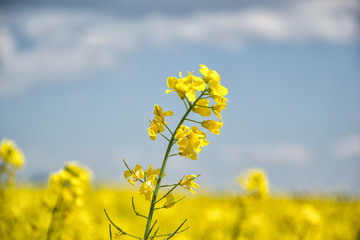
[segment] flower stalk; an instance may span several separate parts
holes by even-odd
[[[170,239],[174,236],[188,229],[183,227],[187,220],[186,218],[172,233],[158,235],[159,227],[154,230],[158,220],[153,221],[155,210],[167,209],[173,206],[185,197],[175,200],[172,192],[179,186],[195,194],[194,190],[200,187],[193,181],[200,175],[190,175],[182,177],[176,184],[171,184],[161,185],[162,181],[165,176],[165,168],[170,157],[179,155],[193,160],[197,160],[197,156],[201,151],[203,147],[209,144],[206,138],[206,134],[200,130],[196,125],[199,125],[218,135],[222,126],[222,121],[207,120],[201,122],[187,118],[192,113],[196,113],[204,117],[210,116],[213,110],[214,114],[221,120],[220,112],[225,109],[227,100],[225,96],[228,92],[227,88],[220,84],[220,77],[217,72],[208,68],[204,65],[200,65],[202,77],[193,76],[193,72],[188,72],[188,76],[184,77],[180,74],[180,78],[170,77],[167,80],[167,84],[170,89],[165,93],[176,92],[185,105],[186,110],[173,132],[168,126],[164,118],[173,115],[173,111],[164,111],[159,105],[155,105],[154,110],[154,119],[150,123],[148,130],[151,140],[155,141],[159,133],[168,143],[162,163],[161,168],[154,170],[151,164],[148,170],[144,171],[140,165],[136,165],[134,169],[130,168],[128,164],[123,160],[127,169],[124,173],[124,177],[134,186],[136,181],[141,183],[140,191],[150,203],[148,214],[147,216],[139,213],[136,208],[132,197],[132,205],[134,214],[147,220],[144,233],[142,238],[128,233],[117,226],[113,222],[105,211],[106,216],[114,227],[119,230],[122,235],[127,235],[134,238],[144,240],[153,239],[159,237],[168,237],[164,239]],[[160,188],[170,188],[160,198],[159,195]],[[208,98],[212,98],[215,102],[215,107],[209,107],[209,102]],[[178,152],[172,154],[172,149],[175,144],[179,145]],[[196,126],[190,127],[183,125],[185,121],[191,122]],[[162,207],[156,205],[166,198],[166,201]],[[170,135],[168,138],[163,132],[167,130]]]

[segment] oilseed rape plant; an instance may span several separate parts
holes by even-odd
[[[15,142],[11,140],[5,139],[4,138],[0,144],[0,189],[2,189],[6,187],[11,186],[14,184],[15,176],[15,172],[23,166],[25,161],[25,158],[21,150],[17,147]]]
[[[59,171],[50,175],[49,180],[49,185],[51,190],[58,196],[52,212],[50,224],[47,233],[47,240],[61,237],[61,230],[63,227],[64,221],[69,213],[75,208],[83,205],[83,197],[86,190],[89,186],[90,174],[89,170],[75,162],[69,162]]]
[[[187,220],[186,218],[172,233],[158,234],[160,228],[157,224],[157,220],[153,220],[155,211],[170,208],[184,198],[175,199],[173,192],[179,186],[195,194],[194,189],[199,189],[199,186],[195,183],[195,179],[201,175],[191,174],[183,177],[176,183],[168,185],[162,185],[162,181],[165,176],[165,170],[169,157],[180,155],[188,159],[197,160],[202,148],[210,144],[206,139],[206,133],[200,130],[198,126],[200,126],[215,134],[220,134],[220,130],[223,125],[221,112],[226,109],[228,99],[225,97],[228,93],[228,89],[221,84],[220,80],[220,76],[216,71],[211,69],[204,65],[200,65],[200,69],[201,77],[194,76],[193,72],[188,72],[188,75],[183,77],[180,71],[179,78],[175,77],[168,77],[167,82],[168,89],[164,92],[169,93],[176,92],[181,101],[184,102],[185,112],[173,131],[169,128],[165,118],[175,115],[171,110],[164,111],[163,108],[156,104],[153,111],[154,117],[150,122],[148,133],[151,140],[156,141],[158,134],[165,139],[168,143],[161,167],[156,169],[150,164],[149,168],[144,171],[141,165],[136,165],[133,169],[123,160],[127,170],[124,172],[124,176],[131,185],[140,184],[139,192],[145,196],[145,200],[150,202],[149,210],[147,215],[138,212],[136,208],[132,197],[132,204],[133,210],[136,215],[145,219],[146,223],[143,238],[129,233],[116,225],[111,219],[105,209],[105,214],[112,225],[119,231],[120,235],[126,235],[133,238],[145,240],[160,237],[170,239],[174,236],[186,230],[183,226]],[[202,117],[209,117],[213,112],[217,120],[208,119],[201,121],[194,120],[189,117],[193,113],[199,114]],[[160,188],[171,188],[164,193],[160,193]],[[109,224],[110,238],[112,240],[111,226]],[[178,147],[176,151],[172,151],[176,143]],[[193,126],[188,126],[184,124],[190,122]],[[209,107],[211,98],[214,103]],[[162,200],[166,201],[159,205]]]

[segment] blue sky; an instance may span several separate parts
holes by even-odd
[[[224,189],[234,188],[235,177],[249,168],[259,167],[265,170],[274,191],[360,191],[360,102],[359,37],[359,4],[354,0],[289,1],[285,4],[280,1],[198,1],[155,1],[144,5],[142,1],[106,1],[100,4],[95,1],[63,1],[55,3],[37,0],[30,4],[26,1],[4,1],[0,7],[0,137],[14,139],[27,157],[26,167],[18,174],[22,178],[47,177],[50,172],[58,170],[65,162],[75,160],[92,168],[96,180],[124,181],[122,157],[131,165],[139,164],[160,166],[166,145],[164,140],[152,142],[146,133],[155,103],[176,114],[168,120],[170,127],[174,127],[184,111],[182,103],[175,94],[165,94],[167,76],[178,76],[179,72],[193,71],[198,74],[199,64],[205,64],[219,72],[223,83],[229,90],[229,105],[223,116],[224,125],[219,136],[207,133],[210,144],[203,149],[197,161],[175,157],[170,160],[167,169],[168,182],[176,181],[184,175],[201,173],[198,183],[205,188]]]

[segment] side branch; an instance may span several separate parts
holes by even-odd
[[[128,235],[129,236],[137,239],[142,240],[142,238],[129,234],[124,231],[113,222],[108,215],[105,209],[104,210],[104,211],[106,215],[106,216],[112,225],[124,235]]]
[[[133,196],[132,199],[132,205],[134,213],[138,216],[142,217],[146,219],[149,219],[147,217],[141,214],[136,211]]]
[[[171,238],[177,233],[187,220],[186,218],[179,227],[167,238],[167,240]]]

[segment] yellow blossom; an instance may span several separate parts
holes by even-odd
[[[154,108],[154,114],[155,116],[153,120],[150,124],[150,128],[149,126],[148,131],[150,138],[154,141],[155,141],[158,133],[161,132],[163,132],[165,129],[164,125],[168,123],[166,122],[165,121],[165,117],[168,116],[172,116],[174,112],[170,111],[163,112],[163,109],[156,104]]]
[[[152,175],[158,175],[158,177],[160,173],[160,169],[159,168],[155,170],[154,171],[153,167],[151,163],[148,169],[148,170],[145,171],[146,176],[149,177]],[[163,177],[165,177],[165,172],[163,172]]]
[[[194,102],[196,99],[196,91],[201,91],[205,89],[207,85],[206,84],[203,80],[202,78],[195,76],[194,77],[192,72],[188,72],[188,76],[183,78],[181,72],[179,73],[180,77],[179,79],[178,79],[174,77],[170,77],[167,79],[167,83],[168,87],[173,90],[166,90],[166,94],[171,92],[176,91],[181,99],[185,99],[185,95],[189,100],[189,101]]]
[[[223,125],[223,122],[219,121],[210,120],[206,120],[201,123],[202,127],[206,128],[211,132],[218,135],[219,133],[220,135],[220,130]]]
[[[220,81],[220,77],[218,73],[214,70],[209,69],[207,66],[202,64],[202,65],[199,66],[201,67],[199,71],[201,72],[199,73],[202,73],[204,81],[207,83],[211,81],[212,80]]]
[[[264,171],[260,169],[249,169],[245,174],[245,175],[239,177],[238,180],[239,185],[243,187],[247,192],[248,194],[256,197],[263,198],[268,196],[268,181],[266,175]]]
[[[74,162],[69,162],[71,163],[67,163],[64,169],[50,175],[49,184],[51,189],[59,194],[62,198],[64,202],[69,204],[72,203],[79,206],[83,203],[82,196],[84,195],[85,191],[88,186],[90,178],[90,174],[88,170]]]
[[[210,92],[210,96],[213,98],[216,103],[221,104],[222,104],[223,101],[228,101],[228,99],[223,96],[226,96],[228,93],[228,89],[225,87],[221,85],[220,81],[213,80],[209,82],[209,87],[211,91]]]
[[[159,106],[156,104],[154,108],[154,112],[155,118],[153,119],[157,121],[156,122],[164,124],[168,124],[165,121],[165,117],[168,116],[172,116],[173,114],[173,112],[169,110],[170,111],[163,112],[163,109]]]
[[[184,175],[180,181],[180,186],[188,190],[194,194],[195,194],[195,191],[191,188],[199,189],[199,187],[194,181],[194,179],[198,176],[194,175],[188,175],[187,177],[186,175],[186,179]]]
[[[198,129],[197,126],[193,126],[191,129],[185,125],[181,125],[174,136],[177,138],[177,143],[179,147],[179,151],[180,155],[190,159],[195,160],[197,159],[197,153],[200,153],[202,147],[203,147],[209,144],[209,142],[205,139],[206,135],[206,134]]]
[[[145,195],[146,200],[151,201],[152,196],[154,191],[154,187],[156,184],[156,175],[152,175],[143,183],[142,184],[140,188],[140,193]]]
[[[18,168],[22,166],[24,163],[25,159],[20,149],[16,146],[15,142],[7,139],[3,139],[0,145],[0,159],[3,159],[4,162],[8,164],[10,164]]]
[[[211,108],[214,113],[215,113],[216,117],[220,118],[221,120],[221,111],[226,109],[226,101],[220,101],[220,103],[218,103],[212,106]]]
[[[196,104],[193,109],[193,112],[200,114],[202,117],[206,117],[211,115],[211,111],[209,107],[209,100],[207,99],[200,99]]]
[[[133,185],[135,184],[134,181],[139,181],[142,177],[143,179],[145,175],[142,169],[142,166],[138,165],[136,165],[134,170],[132,169],[124,171],[124,177]]]
[[[152,122],[150,125],[150,127],[148,129],[148,133],[151,139],[151,140],[155,141],[157,136],[157,135],[160,131],[157,125],[158,124],[156,124]]]

